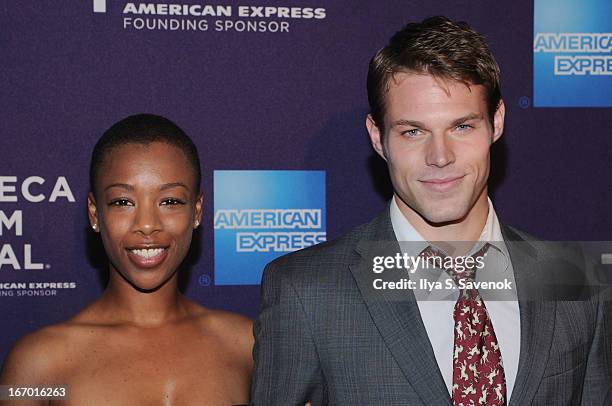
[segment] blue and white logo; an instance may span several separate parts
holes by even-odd
[[[612,0],[535,0],[534,5],[534,107],[607,107],[612,105]]]
[[[232,171],[214,171],[214,225],[215,285],[259,285],[264,266],[270,261],[281,255],[319,243],[326,240],[325,183],[325,171],[258,171],[254,170]]]

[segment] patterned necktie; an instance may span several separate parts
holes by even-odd
[[[485,304],[479,294],[477,289],[462,289],[454,308],[454,338],[452,398],[455,406],[482,405],[497,406],[506,404],[506,387],[504,370],[499,345],[490,319]],[[444,269],[458,286],[459,281],[475,281],[476,268],[466,268],[462,272],[451,268]],[[445,258],[446,254],[433,246],[429,246],[420,254],[426,257],[438,257]],[[485,255],[490,245],[487,243],[471,257],[477,258]]]

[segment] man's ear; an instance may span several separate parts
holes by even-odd
[[[370,137],[371,143],[375,151],[386,161],[387,159],[385,153],[384,146],[382,140],[380,130],[369,113],[366,119],[366,127]]]
[[[505,112],[505,105],[501,98],[494,116],[493,121],[493,142],[496,142],[500,138],[503,133],[504,128]]]
[[[87,200],[87,205],[88,215],[89,221],[91,226],[95,232],[100,232],[100,223],[96,205],[96,201],[94,196],[92,192],[89,192]]]
[[[200,192],[199,196],[197,197],[195,205],[194,222],[194,229],[198,227],[201,223],[202,212],[203,202],[203,192]]]

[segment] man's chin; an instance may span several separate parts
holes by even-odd
[[[420,213],[424,220],[432,226],[444,226],[450,224],[457,223],[463,220],[467,214],[465,210],[459,210],[456,208],[453,209],[443,208],[436,210],[435,207],[431,207],[424,211]]]
[[[432,226],[442,226],[460,222],[465,219],[470,209],[470,205],[466,198],[462,196],[454,195],[429,197],[421,195],[421,199],[416,200],[415,205],[406,205],[411,212],[418,215],[427,223]],[[406,199],[401,201],[405,203]]]

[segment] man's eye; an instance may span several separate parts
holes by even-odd
[[[473,128],[474,127],[468,124],[458,124],[456,128],[460,131],[465,131]]]
[[[164,199],[161,203],[161,205],[183,205],[186,203],[183,201],[178,199],[172,198],[167,198],[169,199]]]
[[[420,131],[419,129],[410,129],[403,132],[401,133],[409,137],[414,137],[418,135],[419,135]]]
[[[131,206],[134,204],[131,202],[127,199],[115,199],[109,203],[109,206]]]

